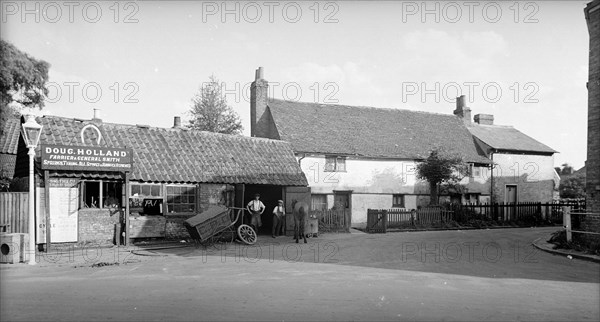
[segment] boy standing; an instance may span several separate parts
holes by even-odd
[[[260,194],[256,193],[258,194],[255,194],[255,199],[249,202],[247,206],[247,210],[248,210],[251,216],[251,225],[252,225],[257,229],[262,226],[261,216],[265,209],[265,207],[263,203],[259,200],[260,198]]]
[[[275,207],[273,211],[273,219],[272,234],[272,238],[276,238],[276,236],[279,236],[282,226],[285,214],[285,209],[283,205],[283,200],[278,200],[278,206]]]

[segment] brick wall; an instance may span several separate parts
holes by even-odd
[[[102,244],[114,244],[114,230],[115,224],[119,222],[120,214],[119,212],[111,214],[108,209],[80,209],[78,212],[78,242],[90,242]]]
[[[184,221],[193,216],[189,215],[168,215],[166,219],[165,232],[165,238],[170,240],[179,239],[186,239],[190,237],[188,232],[184,225]]]
[[[555,186],[554,177],[554,156],[511,154],[506,153],[500,154],[498,153],[493,155],[493,160],[495,164],[493,171],[493,202],[505,202],[505,198],[506,184],[517,185],[517,202],[551,202],[553,198],[553,194]]]
[[[587,211],[596,213],[600,213],[600,139],[600,98],[600,0],[595,0],[587,5],[585,12],[589,34],[589,77],[587,85],[588,91],[588,130],[586,174]],[[582,228],[585,230],[600,232],[600,223],[597,218],[588,216],[582,224]],[[588,235],[591,238],[599,240],[598,236]]]
[[[199,200],[198,214],[209,208],[212,205],[231,205],[233,201],[233,186],[224,184],[200,184],[199,189],[198,202]],[[165,239],[185,239],[189,238],[189,234],[183,223],[187,219],[195,215],[169,215],[166,216],[165,233]]]

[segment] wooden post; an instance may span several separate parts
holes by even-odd
[[[387,233],[388,212],[387,210],[383,210],[383,233]]]
[[[129,188],[128,190],[129,184],[129,172],[125,172],[125,186],[126,192],[125,215],[124,213],[125,219],[125,238],[124,242],[125,246],[129,246],[130,229],[129,212],[130,214],[129,201]]]
[[[571,210],[569,206],[563,206],[563,225],[566,231],[566,236],[567,242],[571,242],[572,241],[571,222]]]
[[[44,174],[44,196],[45,196],[43,201],[45,205],[45,220],[46,228],[45,226],[46,232],[46,252],[49,253],[51,245],[51,221],[50,217],[49,198],[49,171],[45,169]]]

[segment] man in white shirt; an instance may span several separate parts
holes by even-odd
[[[251,216],[251,225],[252,225],[257,229],[262,226],[262,223],[261,216],[265,209],[266,208],[263,203],[259,200],[260,198],[260,194],[256,193],[258,194],[255,194],[255,199],[249,202],[247,206],[247,210],[248,210]]]
[[[275,207],[273,211],[273,219],[272,234],[272,238],[275,238],[280,235],[280,233],[285,215],[285,210],[283,200],[278,200],[278,206]]]

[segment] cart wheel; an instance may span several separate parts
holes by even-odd
[[[237,231],[238,235],[242,242],[246,244],[250,245],[254,244],[257,240],[257,236],[256,233],[252,227],[244,224],[243,224],[238,227]]]

